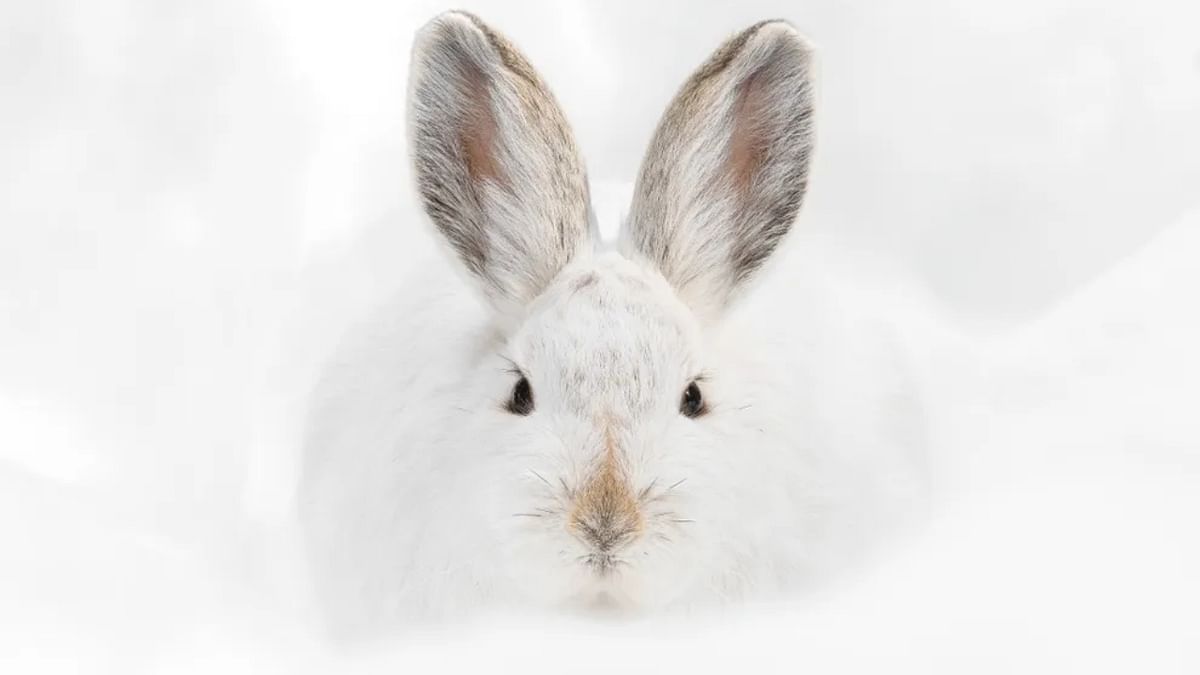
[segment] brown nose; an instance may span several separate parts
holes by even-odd
[[[599,553],[608,553],[633,540],[642,529],[642,519],[638,501],[630,487],[628,479],[622,467],[615,444],[610,435],[599,463],[583,486],[577,493],[569,524],[573,532]]]

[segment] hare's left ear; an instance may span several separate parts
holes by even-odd
[[[683,85],[661,120],[642,165],[621,243],[623,253],[649,261],[670,281],[682,298],[705,320],[717,316],[770,255],[793,224],[804,195],[813,140],[813,90],[810,71],[811,47],[792,26],[782,21],[766,21],[741,32],[722,45]]]
[[[413,48],[409,96],[409,135],[419,192],[428,215],[502,319],[514,318],[577,253],[591,246],[590,206],[585,170],[568,125],[553,96],[524,56],[507,40],[473,15],[452,10],[436,17],[418,32]]]

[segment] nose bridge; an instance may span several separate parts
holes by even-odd
[[[617,426],[609,419],[602,423],[603,441],[599,455],[582,487],[577,493],[570,524],[572,528],[592,545],[601,550],[606,551],[638,533],[643,525],[638,501],[631,487],[623,455],[617,436]]]

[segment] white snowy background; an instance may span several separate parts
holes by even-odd
[[[550,83],[572,122],[588,160],[603,228],[611,233],[655,120],[680,82],[727,34],[766,16],[792,19],[820,48],[820,140],[814,178],[799,226],[853,260],[880,260],[893,270],[880,312],[899,322],[924,396],[936,495],[929,522],[855,579],[802,600],[695,621],[552,622],[501,617],[403,636],[365,651],[338,650],[321,641],[302,593],[303,567],[286,554],[304,396],[343,329],[435,251],[410,195],[402,113],[410,36],[445,5],[427,2],[232,0],[190,2],[6,0],[0,6],[0,672],[594,672],[1179,672],[1200,673],[1200,7],[1179,1],[958,0],[733,2],[463,2],[518,42]],[[850,283],[870,284],[871,271],[852,263],[836,266]]]

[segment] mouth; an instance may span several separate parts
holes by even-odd
[[[581,558],[582,562],[599,578],[605,578],[611,575],[617,567],[624,563],[619,558],[607,553],[591,553]]]

